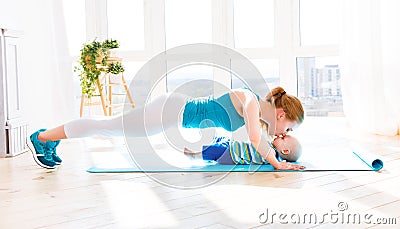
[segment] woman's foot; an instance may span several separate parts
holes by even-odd
[[[52,151],[48,150],[47,146],[46,148],[47,142],[45,143],[41,141],[38,139],[39,133],[44,131],[46,130],[42,129],[37,131],[30,136],[31,143],[30,145],[28,141],[28,146],[31,150],[33,157],[33,158],[37,164],[44,168],[49,169],[54,169],[57,165],[52,156]]]
[[[39,133],[45,131],[45,129],[40,129],[34,133],[30,136],[30,140],[31,144],[30,145],[28,141],[28,146],[31,150],[34,159],[36,163],[40,166],[44,168],[51,169],[55,168],[57,164],[56,163],[53,159],[52,154],[53,150],[51,150],[55,147],[55,143],[51,141],[46,141],[46,143],[38,139],[38,137]]]
[[[60,140],[56,141],[55,140],[55,145],[52,152],[52,158],[54,162],[58,165],[60,165],[62,163],[62,159],[57,155],[56,148],[58,146],[60,142]]]
[[[49,138],[63,139],[66,138],[64,130],[64,126],[59,126],[59,127],[48,130],[42,129],[46,131],[43,131],[38,134],[38,140],[39,140],[43,142],[47,142]],[[61,140],[50,140],[55,144],[51,147],[52,153],[52,158],[54,162],[58,165],[62,163],[62,160],[57,153],[56,148],[59,145],[60,141]]]
[[[189,149],[185,147],[184,150],[184,152],[185,156],[186,156],[191,159],[198,159],[202,157],[202,153],[200,152],[194,152]]]

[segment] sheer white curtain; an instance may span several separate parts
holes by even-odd
[[[343,33],[341,41],[342,71],[342,89],[345,114],[349,121],[350,125],[365,132],[386,135],[394,135],[399,134],[400,120],[400,13],[400,1],[396,0],[345,0],[343,3]]]

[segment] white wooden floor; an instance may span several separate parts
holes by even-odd
[[[89,174],[85,170],[92,166],[95,152],[87,147],[87,139],[64,141],[58,148],[65,163],[54,171],[42,169],[35,164],[29,152],[16,157],[0,159],[0,228],[265,228],[297,227],[302,228],[335,228],[339,227],[358,228],[400,228],[400,137],[387,137],[372,135],[351,135],[347,132],[339,137],[356,139],[380,156],[384,161],[384,169],[379,172],[309,172],[231,173],[166,173],[154,174],[150,177],[142,173],[108,174]],[[295,134],[319,132],[314,128],[330,124],[325,121],[317,120],[315,124],[304,124],[303,131]],[[184,186],[200,184],[210,184],[200,188],[182,189],[166,186],[156,180]],[[102,148],[109,150],[110,145],[96,147],[96,151]],[[378,221],[393,224],[387,225],[374,224]],[[360,215],[360,224],[352,219]],[[347,222],[350,214],[350,223]]]

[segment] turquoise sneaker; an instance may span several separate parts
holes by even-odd
[[[58,165],[60,165],[62,163],[62,159],[57,155],[56,151],[56,147],[59,145],[60,141],[60,140],[56,141],[53,142],[55,142],[55,146],[53,147],[52,156],[53,161]]]
[[[46,143],[41,142],[43,141],[38,140],[38,134],[41,132],[45,131],[45,129],[40,129],[34,133],[30,136],[30,140],[33,146],[33,148],[29,143],[28,145],[31,150],[34,159],[36,163],[40,166],[44,168],[51,169],[55,168],[57,164],[56,163],[53,159],[52,156],[52,150],[48,150],[51,149],[53,145],[55,147],[56,143],[51,141],[47,141]]]

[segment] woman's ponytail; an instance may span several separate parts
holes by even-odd
[[[275,106],[275,108],[282,108],[285,112],[286,117],[290,120],[295,121],[298,123],[302,123],[304,119],[304,110],[300,100],[296,97],[291,95],[288,95],[285,90],[281,87],[276,87],[269,92],[266,97],[266,100]]]

